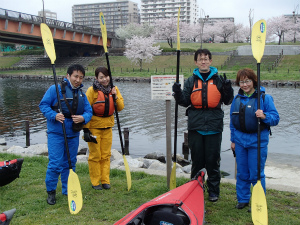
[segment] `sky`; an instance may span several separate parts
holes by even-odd
[[[261,19],[267,20],[270,18],[288,14],[292,15],[292,13],[296,8],[296,13],[300,14],[300,0],[204,0],[198,0],[199,10],[200,10],[210,17],[234,17],[236,24],[241,23],[245,26],[249,26],[249,13],[251,9],[251,19],[253,16],[253,23]],[[105,2],[109,2],[114,0],[84,0],[86,1],[79,0],[30,0],[26,1],[22,0],[1,0],[1,8],[33,15],[37,15],[38,11],[42,10],[44,1],[44,8],[57,13],[57,19],[66,22],[72,22],[72,6],[76,4],[83,4]],[[137,3],[140,5],[140,0],[130,0]]]

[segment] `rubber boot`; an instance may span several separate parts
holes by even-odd
[[[55,190],[53,191],[46,192],[48,193],[47,202],[49,205],[53,205],[56,204],[56,191]]]

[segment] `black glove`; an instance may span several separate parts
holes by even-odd
[[[236,155],[235,150],[231,149],[233,153],[233,156],[236,157]]]
[[[175,94],[180,93],[181,93],[181,84],[176,82],[173,84],[173,85],[172,89]]]
[[[225,72],[223,75],[224,76],[223,79],[223,84],[224,88],[231,88],[231,81],[227,79]]]
[[[92,135],[92,134],[88,128],[83,128],[84,134],[83,139],[85,140],[83,141],[97,143],[97,141],[95,137],[93,136]]]

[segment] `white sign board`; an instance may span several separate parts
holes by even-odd
[[[172,95],[173,91],[172,92],[172,87],[176,80],[176,75],[155,75],[151,76],[151,99],[154,100],[170,100],[174,99]],[[183,75],[179,75],[179,81],[181,85],[182,90],[183,88],[184,81],[184,77]]]

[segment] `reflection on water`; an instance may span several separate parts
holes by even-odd
[[[39,110],[38,105],[48,87],[53,84],[53,81],[37,80],[0,79],[0,117],[1,123],[0,132],[0,136],[5,138],[9,146],[14,145],[25,146],[24,127],[24,121],[30,120],[31,144],[46,143],[46,121]],[[130,132],[129,137],[130,141],[129,146],[130,154],[135,157],[139,156],[143,156],[151,152],[157,151],[165,154],[166,148],[165,131],[166,127],[165,123],[166,119],[165,113],[166,105],[166,101],[151,100],[151,89],[149,83],[115,82],[124,98],[125,104],[124,110],[119,113],[121,128],[128,127]],[[300,98],[299,89],[287,88],[275,88],[267,87],[266,93],[272,95],[281,118],[278,126],[272,128],[273,135],[270,137],[269,152],[274,153],[300,155],[297,145],[300,140],[300,125],[299,108]],[[226,168],[225,171],[232,173],[234,169],[234,163],[231,151],[226,151],[230,146],[229,115],[229,110],[230,106],[222,106],[225,113],[223,138],[222,147],[222,163],[221,167]],[[183,133],[186,129],[187,124],[185,114],[185,109],[179,106],[178,137],[177,152],[181,154],[181,148],[183,140]],[[120,142],[116,125],[113,130],[113,148],[120,150]],[[93,83],[90,81],[84,81],[84,92]],[[80,144],[87,146],[87,144],[81,139]],[[174,113],[172,113],[172,124],[174,124]],[[172,112],[174,109],[174,101],[172,101]],[[235,93],[237,93],[237,87],[235,87]]]

